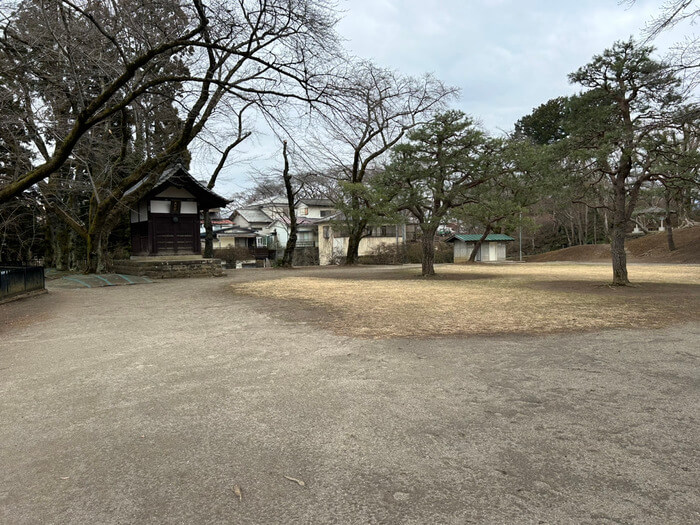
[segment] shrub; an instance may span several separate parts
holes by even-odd
[[[300,248],[296,248],[293,255],[293,266],[308,266],[319,265],[319,257],[318,248],[312,247],[302,247]]]
[[[245,261],[252,259],[251,255],[248,248],[236,246],[230,246],[225,248],[214,249],[213,252],[214,258],[218,258],[225,262],[227,267],[231,268],[235,267],[236,262]]]
[[[362,264],[372,264],[383,265],[409,263],[421,263],[422,259],[422,246],[420,242],[410,242],[404,245],[383,244],[374,249],[370,254],[359,257],[358,263]],[[438,240],[435,244],[435,263],[453,263],[453,249],[452,245]]]

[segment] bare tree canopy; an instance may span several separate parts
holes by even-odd
[[[695,0],[665,0],[660,6],[658,14],[649,21],[644,29],[645,43],[649,43],[664,32],[673,28],[682,22],[688,22],[693,26],[700,18],[700,4]],[[690,90],[695,89],[700,81],[700,37],[694,34],[684,36],[683,40],[676,43],[671,50],[670,61],[677,70],[684,78],[685,83]],[[637,0],[627,0],[623,3],[630,5],[635,4]]]
[[[95,2],[87,0],[27,0],[17,3],[14,11],[3,10],[0,45],[7,60],[1,74],[9,78],[24,121],[42,158],[38,165],[0,188],[0,202],[6,201],[59,169],[88,130],[125,110],[132,110],[143,97],[156,93],[173,100],[183,121],[179,139],[170,144],[170,154],[184,150],[204,125],[222,99],[228,97],[257,102],[274,97],[302,100],[314,100],[321,96],[327,86],[327,75],[317,67],[323,63],[325,72],[336,48],[334,5],[325,0],[122,0],[118,2]],[[63,105],[61,129],[46,124],[54,115],[57,100]],[[123,184],[132,185],[144,176],[140,173],[126,179]]]
[[[162,170],[174,161],[189,162],[188,146],[221,113],[240,116],[244,109],[252,106],[273,116],[282,102],[310,104],[324,97],[330,83],[330,71],[338,56],[334,5],[326,0],[125,0],[104,2],[85,0],[22,0],[3,10],[0,32],[0,87],[9,112],[2,115],[22,130],[36,154],[29,165],[0,180],[0,202],[6,202],[39,182],[46,207],[87,243],[88,268],[94,255],[100,260],[103,244],[130,205],[150,190]],[[237,129],[231,143],[235,146],[248,135],[239,117],[232,125]],[[139,182],[139,190],[125,195]]]
[[[390,150],[402,140],[408,131],[428,121],[457,94],[457,89],[446,86],[432,75],[417,77],[405,76],[391,70],[379,67],[368,61],[357,61],[351,64],[334,91],[332,103],[324,107],[320,115],[320,129],[312,142],[312,147],[325,165],[324,171],[341,183],[342,192],[338,199],[338,206],[344,213],[349,234],[348,250],[346,260],[348,264],[354,264],[357,259],[359,243],[372,214],[363,195],[365,188],[365,176],[373,169],[377,169]]]

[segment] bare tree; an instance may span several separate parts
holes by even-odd
[[[288,155],[287,150],[287,142],[283,140],[283,148],[282,152],[284,161],[284,167],[282,172],[282,176],[284,185],[288,208],[289,228],[289,234],[285,248],[281,264],[282,267],[290,268],[292,266],[294,253],[296,247],[297,237],[296,201],[296,197],[299,190],[293,188]]]
[[[248,102],[239,111],[232,107],[229,112],[226,112],[229,117],[233,116],[235,123],[233,127],[235,131],[231,140],[225,148],[221,150],[214,144],[209,145],[220,153],[219,160],[207,184],[207,188],[211,190],[214,189],[219,176],[226,165],[228,158],[232,151],[252,135],[252,131],[245,128],[243,118],[244,112],[252,106],[253,102]],[[210,258],[214,257],[213,248],[213,242],[214,236],[210,210],[204,210],[203,220],[205,231],[205,245],[203,253],[203,257]]]
[[[643,44],[650,44],[661,34],[684,22],[688,22],[693,26],[700,18],[700,7],[696,0],[664,0],[660,6],[658,14],[647,23],[643,33],[645,38]],[[671,50],[669,57],[669,61],[674,67],[677,73],[683,76],[685,83],[689,90],[695,89],[700,81],[700,37],[694,34],[688,34],[683,40],[676,43]],[[637,0],[623,0],[626,4],[633,5]]]
[[[342,191],[336,204],[344,213],[349,240],[346,264],[353,264],[357,262],[359,244],[371,219],[371,210],[365,197],[367,176],[396,144],[413,128],[428,121],[436,112],[443,108],[446,102],[457,93],[457,89],[448,87],[430,75],[418,78],[404,76],[390,70],[379,67],[368,61],[359,61],[351,64],[349,72],[342,76],[343,80],[334,92],[332,104],[321,108],[320,117],[322,132],[316,135],[312,146],[322,158],[326,165],[325,172],[338,182]]]

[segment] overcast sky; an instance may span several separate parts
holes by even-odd
[[[431,72],[447,84],[461,88],[461,97],[452,105],[479,119],[488,131],[495,134],[512,129],[515,121],[549,99],[575,92],[579,88],[568,84],[567,76],[616,41],[639,35],[647,22],[659,12],[663,0],[639,0],[632,6],[609,0],[340,0],[339,5],[343,12],[338,28],[347,48],[352,54],[373,60],[379,65],[395,69],[405,74],[416,75]],[[261,152],[255,161],[234,163],[224,174],[219,190],[224,196],[250,185],[254,169],[269,164],[270,141],[263,137],[248,146]],[[660,54],[695,29],[684,25],[662,35],[654,42]],[[206,176],[204,163],[192,167],[196,176]]]

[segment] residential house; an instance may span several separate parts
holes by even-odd
[[[332,264],[346,255],[348,244],[348,237],[337,224],[342,224],[342,214],[335,209],[332,200],[303,198],[297,202],[295,209],[297,228],[297,249],[313,251],[314,255],[310,260],[318,260],[321,265]],[[231,218],[232,225],[240,230],[233,231],[232,235],[250,235],[250,230],[267,239],[268,247],[276,252],[269,257],[281,258],[289,238],[290,224],[287,201],[280,197],[276,197],[250,204],[235,211]],[[369,255],[382,245],[399,245],[410,239],[415,240],[415,225],[386,225],[368,229],[359,246],[359,255]]]
[[[336,213],[331,200],[327,199],[301,199],[295,207],[295,211],[297,226],[297,248],[319,248],[319,234],[318,224]],[[290,227],[290,221],[287,213],[279,213],[276,219],[268,226],[267,230],[273,237],[278,250],[278,258],[281,257],[289,237]]]
[[[334,215],[318,221],[318,231],[319,261],[321,265],[334,264],[337,260],[346,256],[349,240],[348,233],[336,225],[342,224],[342,214]],[[372,254],[382,246],[399,246],[416,239],[417,225],[413,224],[402,224],[398,225],[384,225],[367,228],[358,246],[358,255],[363,256]]]

